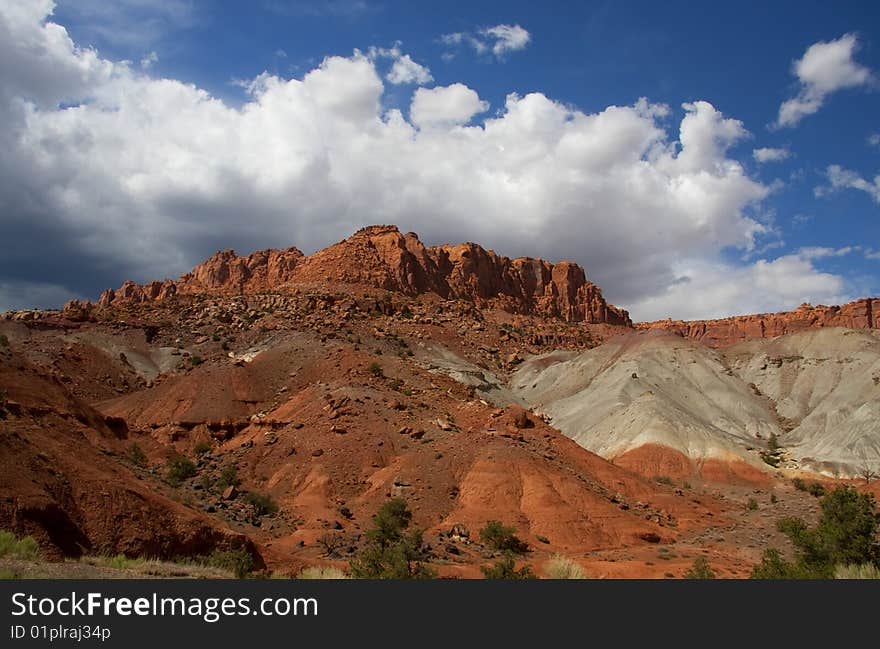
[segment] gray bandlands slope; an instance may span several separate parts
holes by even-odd
[[[865,466],[880,472],[880,332],[829,328],[803,332],[774,339],[749,341],[729,349],[726,353],[731,369],[746,382],[755,384],[761,392],[774,401],[778,414],[791,421],[792,430],[780,438],[784,446],[803,468],[843,477],[857,476]]]
[[[514,394],[551,419],[552,424],[586,448],[610,459],[647,445],[658,445],[672,449],[697,462],[701,460],[744,461],[754,466],[769,469],[760,459],[758,449],[764,449],[771,432],[779,435],[782,431],[770,404],[730,371],[722,353],[681,337],[665,333],[647,332],[620,336],[598,347],[580,354],[557,352],[534,357],[526,361],[512,378],[510,387]]]

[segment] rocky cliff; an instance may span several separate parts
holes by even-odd
[[[855,329],[880,329],[880,298],[866,298],[839,306],[831,306],[803,304],[794,311],[741,316],[712,320],[684,321],[666,320],[635,324],[636,329],[658,329],[672,332],[685,337],[696,340],[713,347],[722,347],[757,338],[771,338],[782,335],[826,327],[843,327]]]
[[[482,307],[496,306],[511,312],[557,318],[572,322],[603,323],[627,326],[631,324],[628,313],[607,303],[598,287],[587,280],[584,270],[576,264],[564,261],[554,264],[540,259],[504,257],[473,243],[427,247],[412,233],[403,234],[394,226],[370,226],[359,231],[349,238],[307,257],[297,249],[259,251],[243,258],[230,250],[218,252],[176,281],[151,282],[144,285],[126,282],[118,290],[109,289],[100,296],[99,307],[168,299],[176,295],[213,294],[240,294],[290,290],[298,286],[320,284],[345,284],[364,285],[413,296],[430,292],[449,298],[470,300]]]

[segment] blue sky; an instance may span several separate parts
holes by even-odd
[[[880,6],[876,2],[668,3],[644,2],[375,3],[365,0],[318,2],[59,1],[56,6],[35,0],[30,13],[0,1],[0,22],[10,34],[0,72],[0,110],[9,118],[0,168],[25,177],[0,184],[6,227],[21,236],[0,252],[0,308],[51,306],[68,297],[94,297],[107,285],[179,275],[215,248],[299,247],[307,252],[335,241],[366,223],[391,221],[420,233],[429,244],[474,239],[508,254],[575,258],[611,300],[631,309],[636,319],[719,316],[880,294],[880,137],[880,46]],[[53,260],[35,263],[41,249],[50,251]],[[404,77],[388,76],[398,63]]]

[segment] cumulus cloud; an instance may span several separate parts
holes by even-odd
[[[370,53],[330,57],[298,80],[263,73],[246,84],[248,96],[241,106],[231,106],[195,85],[149,75],[139,67],[102,58],[93,50],[76,46],[64,28],[48,19],[51,2],[0,4],[0,200],[0,275],[4,283],[1,307],[30,306],[29,294],[40,295],[91,297],[127,278],[139,281],[178,276],[219,248],[233,247],[244,253],[259,248],[295,245],[308,252],[335,242],[368,223],[395,223],[433,243],[476,240],[505,254],[572,259],[582,264],[612,302],[632,308],[636,320],[671,315],[709,316],[756,307],[790,308],[806,297],[816,300],[841,292],[839,278],[818,271],[806,257],[782,257],[739,266],[723,261],[726,249],[753,250],[773,234],[754,214],[769,190],[727,152],[747,135],[742,124],[703,100],[683,105],[680,122],[667,107],[644,100],[588,114],[540,93],[510,94],[494,114],[481,116],[488,107],[475,90],[460,84],[414,91],[409,113],[382,107],[385,83]],[[714,292],[712,280],[732,288]]]
[[[880,203],[880,175],[875,176],[872,182],[860,176],[857,172],[846,169],[839,165],[834,164],[827,167],[826,174],[829,184],[815,188],[815,195],[822,196],[843,189],[854,189],[868,193],[875,202]]]
[[[780,107],[775,127],[794,127],[805,116],[816,113],[823,105],[828,95],[838,90],[856,87],[868,84],[872,78],[870,70],[854,61],[853,57],[858,48],[858,41],[855,34],[846,34],[837,40],[816,42],[808,48],[802,58],[794,62],[793,71],[800,84],[800,90],[795,97],[785,101]]]
[[[753,158],[759,163],[782,161],[789,158],[791,154],[789,150],[785,148],[765,148],[758,148],[753,150]]]
[[[481,100],[477,92],[461,83],[457,83],[444,87],[437,87],[430,89],[420,88],[415,91],[410,108],[410,118],[413,124],[420,127],[433,126],[448,126],[464,124],[470,121],[474,115],[487,111],[489,107],[488,102]]]
[[[394,85],[413,84],[424,85],[434,80],[428,68],[414,61],[409,55],[402,52],[398,41],[392,48],[383,48],[371,47],[368,51],[368,55],[371,60],[382,58],[392,59],[393,63],[385,78]]]
[[[530,41],[531,37],[530,33],[519,25],[498,24],[498,25],[481,30],[481,35],[490,41],[494,41],[491,46],[493,54],[497,57],[502,57],[508,52],[520,50],[524,49]]]
[[[490,52],[498,60],[504,59],[507,53],[524,49],[531,40],[531,34],[525,29],[519,25],[498,24],[494,26],[481,29],[475,33],[469,32],[457,32],[445,34],[440,37],[440,42],[448,46],[455,47],[465,44],[469,45],[479,56]],[[444,55],[444,60],[449,60],[454,57],[453,53],[447,51]]]
[[[840,304],[854,299],[847,293],[843,279],[836,275],[819,271],[808,255],[796,253],[769,260],[760,260],[749,266],[738,266],[715,263],[684,261],[675,265],[676,280],[658,294],[637,302],[633,307],[647,319],[706,319],[741,314],[773,312],[793,308],[801,303],[822,304]]]

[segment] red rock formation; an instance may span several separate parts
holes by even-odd
[[[880,298],[865,298],[840,306],[832,306],[803,304],[794,311],[731,317],[723,319],[690,321],[678,321],[668,320],[635,324],[637,329],[661,329],[702,342],[713,347],[727,346],[755,338],[769,338],[805,330],[824,327],[844,327],[856,329],[880,329]]]
[[[403,234],[394,226],[370,226],[359,231],[349,238],[307,257],[297,249],[260,251],[241,258],[230,250],[220,251],[176,281],[154,282],[141,286],[127,281],[120,289],[104,291],[98,303],[102,308],[121,303],[138,303],[165,299],[177,294],[235,294],[280,291],[304,284],[359,284],[410,295],[433,292],[443,297],[470,300],[483,307],[497,306],[513,313],[532,314],[575,322],[604,323],[627,326],[631,324],[627,312],[606,303],[599,288],[587,280],[583,269],[572,262],[551,263],[540,259],[524,258],[510,259],[473,243],[450,246],[426,247],[414,233]]]

